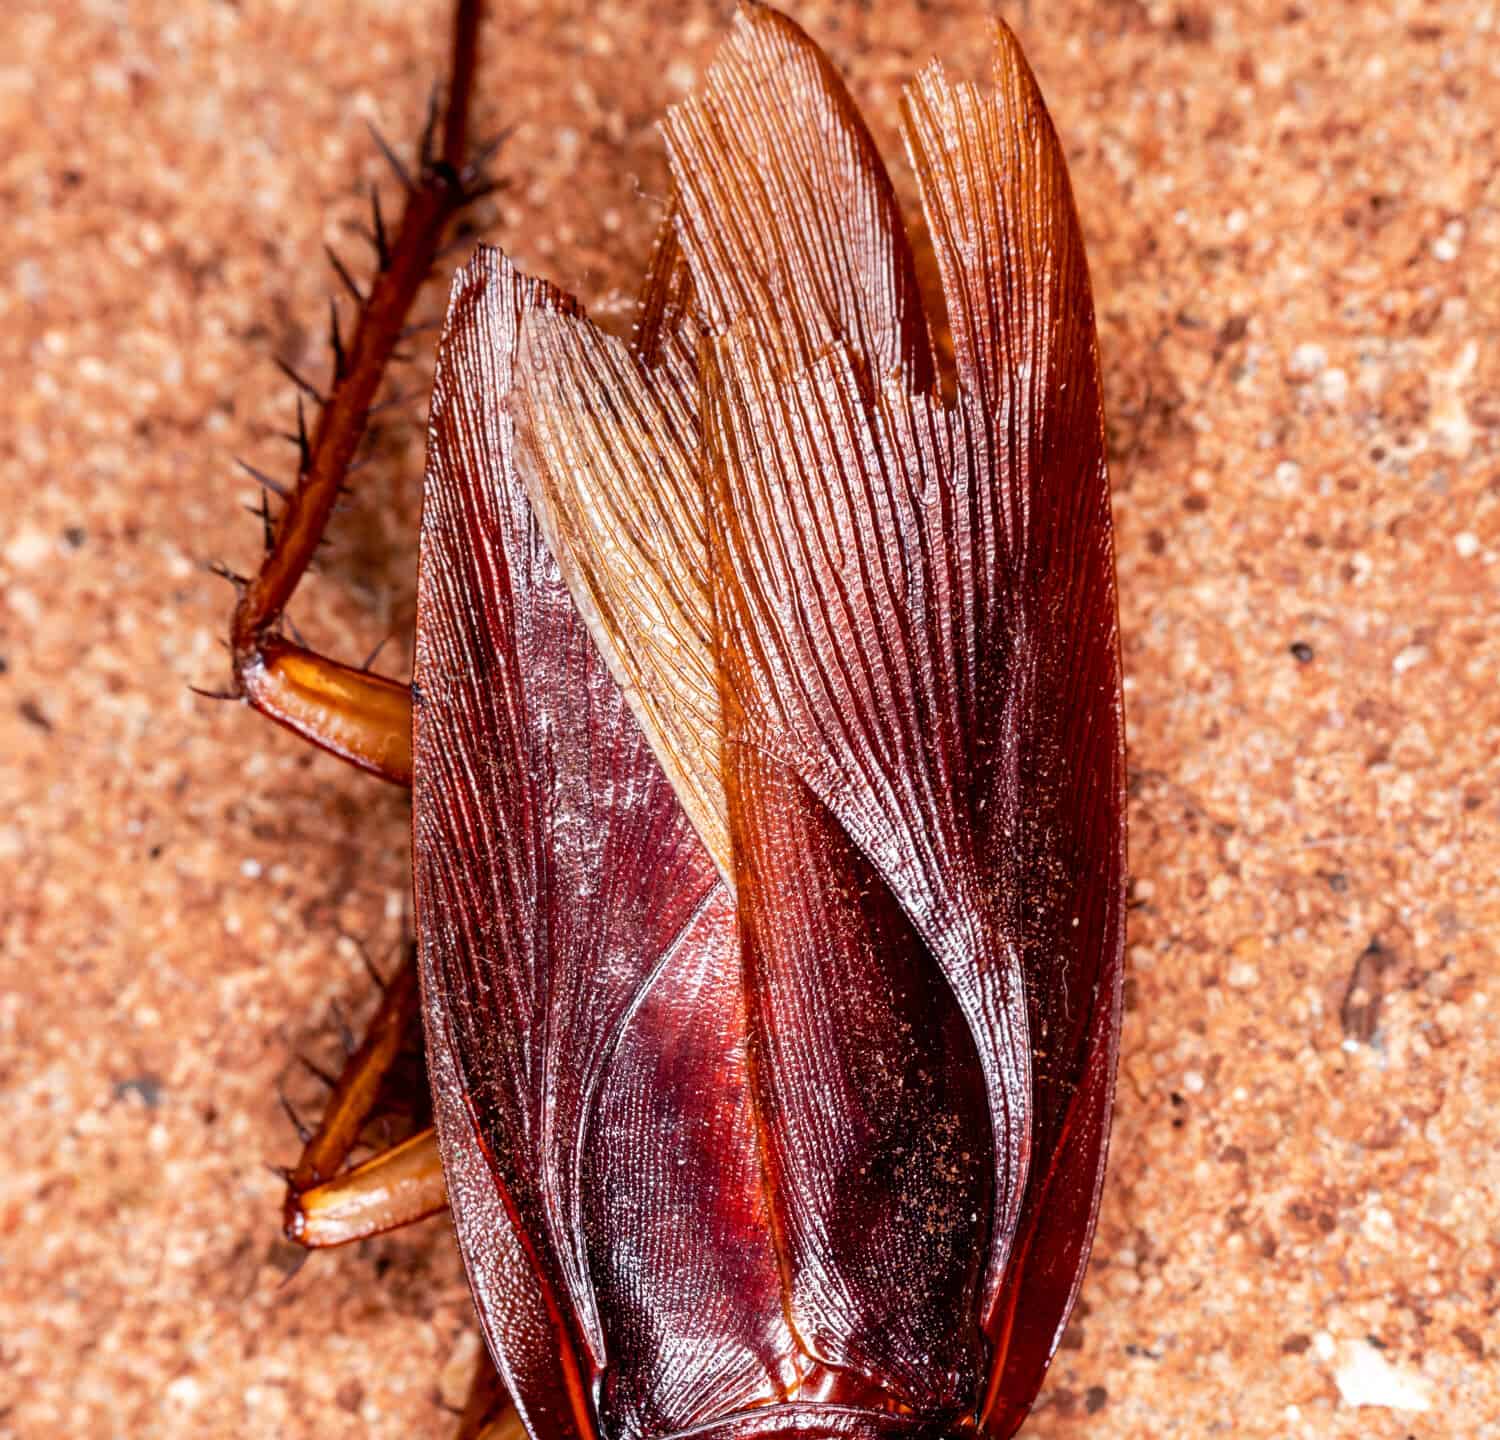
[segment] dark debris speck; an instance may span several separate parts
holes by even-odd
[[[1218,333],[1218,338],[1221,345],[1226,346],[1236,343],[1245,337],[1249,328],[1249,320],[1247,316],[1241,315],[1235,315],[1228,318],[1223,324]]]
[[[1341,1026],[1346,1036],[1362,1044],[1370,1044],[1378,1027],[1379,1013],[1384,991],[1383,976],[1393,959],[1377,939],[1373,938],[1356,959],[1352,968],[1340,1009]]]
[[[20,701],[17,708],[21,718],[29,724],[45,733],[51,733],[54,727],[51,721],[46,715],[37,701],[31,698],[27,698]]]
[[[154,1109],[159,1105],[163,1092],[163,1083],[160,1077],[150,1072],[143,1073],[118,1082],[112,1087],[116,1099],[123,1099],[133,1094],[139,1096],[147,1108]]]
[[[1461,1344],[1477,1359],[1483,1359],[1487,1350],[1483,1340],[1477,1332],[1468,1326],[1460,1325],[1455,1328],[1454,1334]]]

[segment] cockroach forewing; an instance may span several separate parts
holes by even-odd
[[[729,982],[703,991],[704,1025],[667,1001],[718,973],[706,946],[661,990],[633,975],[615,995],[644,1026],[598,1079],[611,1119],[592,1133],[605,1149],[652,1096],[671,1112],[686,1070],[670,1034],[674,1015],[733,1116],[758,1112],[768,1191],[741,1182],[738,1120],[689,1186],[720,1218],[707,1234],[743,1239],[744,1274],[722,1267],[717,1357],[735,1356],[719,1394],[674,1348],[693,1332],[669,1284],[655,1298],[616,1265],[626,1229],[677,1244],[688,1231],[639,1225],[631,1190],[660,1170],[657,1150],[635,1175],[624,1147],[591,1171],[519,1133],[536,1110],[538,1049],[566,1034],[595,1054],[600,1018],[537,997],[568,993],[568,948],[446,937],[432,949],[468,1136],[523,1248],[551,1319],[490,1331],[503,1360],[568,1341],[580,1375],[618,1323],[635,1338],[610,1352],[605,1408],[649,1430],[772,1398],[792,1370],[801,1394],[856,1407],[894,1402],[937,1425],[972,1407],[997,1435],[1021,1423],[1072,1304],[1093,1229],[1117,1047],[1124,870],[1123,737],[1109,509],[1088,274],[1058,141],[1012,36],[1000,30],[993,92],[951,85],[935,67],[908,93],[907,124],[954,334],[958,403],[938,402],[905,239],[867,135],[817,50],[785,20],[751,9],[705,97],[667,125],[680,197],[656,295],[633,353],[547,306],[525,322],[517,412],[527,433],[528,478],[582,610],[739,901],[746,984],[743,1012]],[[506,800],[463,799],[426,842],[462,855],[493,831],[543,857],[558,844],[523,776],[529,693],[556,711],[548,688],[580,677],[495,659],[537,616],[481,545],[459,612],[497,583],[512,590],[467,660],[508,709],[475,727],[458,701],[441,741]],[[544,876],[491,889],[511,924],[552,904]],[[572,757],[606,792],[575,803],[606,830],[633,786],[608,799],[617,770]],[[689,295],[716,327],[695,361],[680,345]],[[662,926],[609,912],[629,942],[659,959]],[[820,1415],[771,1406],[762,1420],[804,1429]],[[992,1353],[990,1384],[972,1390],[981,1334]],[[673,644],[652,649],[651,623],[676,614]],[[456,1206],[472,1273],[483,1248]],[[669,514],[648,491],[672,467]],[[796,1344],[777,1325],[774,1267]],[[515,1075],[502,1095],[483,1073],[495,1064]],[[446,895],[436,914],[483,909]],[[509,1027],[499,1051],[484,1024]],[[508,457],[497,489],[514,493]]]
[[[414,851],[429,1043],[454,1217],[488,1339],[534,1436],[588,1434],[596,1426],[595,1381],[611,1358],[599,1404],[613,1426],[674,1430],[695,1423],[727,1400],[737,1408],[775,1398],[775,1359],[789,1348],[760,1185],[745,1079],[744,1031],[731,899],[569,600],[516,476],[508,395],[523,312],[564,307],[554,292],[520,277],[495,252],[482,252],[459,277],[438,364],[423,522],[415,688]]]
[[[1001,630],[992,613],[972,613],[989,579],[962,526],[965,497],[934,515],[935,483],[953,449],[948,416],[933,400],[934,366],[910,248],[889,179],[848,96],[807,37],[782,18],[758,8],[745,13],[703,95],[670,111],[664,133],[682,200],[681,230],[696,289],[716,323],[703,353],[710,589],[729,742],[772,754],[835,819],[899,904],[964,1016],[981,1076],[986,1114],[933,1113],[933,1122],[963,1138],[955,1153],[990,1156],[983,1212],[966,1237],[981,1266],[980,1304],[992,1303],[1025,1181],[1029,1131],[1029,1057],[1019,953],[1002,931],[993,894],[996,876],[980,866],[977,812],[988,802],[975,762],[990,746],[995,718],[975,702],[974,648]],[[973,1334],[973,1306],[949,1307],[952,1334]],[[989,476],[967,477],[970,510],[984,505]],[[745,806],[735,821],[749,827],[755,811]]]
[[[816,286],[747,298],[762,315],[735,318],[706,356],[704,425],[711,478],[709,567],[729,740],[781,759],[838,820],[928,944],[968,1021],[988,1083],[997,1190],[980,1322],[996,1353],[981,1419],[1001,1434],[1019,1425],[1059,1337],[1088,1252],[1103,1166],[1118,1035],[1124,876],[1123,722],[1111,526],[1093,312],[1082,240],[1057,137],[1013,36],[998,26],[992,89],[952,85],[932,66],[908,95],[907,125],[956,345],[958,404],[947,410],[912,370],[883,374],[851,337],[825,346],[799,366],[787,330],[813,328],[797,307],[818,305]],[[744,227],[724,225],[720,262],[757,274]],[[743,802],[750,789],[730,787],[732,828],[762,825]],[[717,152],[705,170],[721,178],[733,165]],[[691,165],[677,164],[689,213]]]
[[[940,270],[954,342],[964,452],[958,472],[990,474],[989,518],[976,517],[992,555],[975,601],[991,605],[1010,643],[979,651],[1000,673],[981,681],[981,692],[1007,717],[990,751],[985,863],[1005,879],[1008,933],[1023,957],[1033,1060],[1032,1164],[1010,1262],[986,1327],[996,1348],[996,1367],[980,1420],[993,1434],[1008,1435],[1023,1421],[1072,1308],[1090,1248],[1103,1176],[1118,1050],[1124,939],[1126,838],[1125,743],[1113,539],[1093,301],[1082,236],[1061,144],[1015,35],[998,23],[990,88],[953,83],[934,61],[905,94],[906,136]]]
[[[429,473],[424,493],[413,704],[415,889],[430,1073],[451,1206],[485,1334],[521,1414],[547,1413],[558,1435],[588,1435],[593,1427],[584,1391],[581,1323],[569,1299],[564,1255],[550,1234],[537,1171],[522,1168],[542,1145],[528,1091],[538,1078],[531,1037],[521,1024],[495,1024],[501,1006],[525,1022],[544,1004],[527,974],[511,977],[485,953],[501,944],[518,957],[529,956],[528,933],[545,923],[534,911],[541,878],[537,848],[540,779],[524,767],[527,718],[512,705],[524,659],[512,635],[517,624],[547,599],[525,591],[531,554],[526,513],[505,502],[510,440],[501,408],[519,309],[567,303],[549,289],[484,258],[456,278],[448,330],[440,354],[432,403]],[[514,801],[514,814],[495,814],[503,798]]]

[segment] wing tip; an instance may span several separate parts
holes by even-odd
[[[952,116],[963,106],[976,106],[1011,101],[1006,107],[1013,120],[1027,120],[1042,127],[1054,144],[1058,143],[1056,131],[1040,85],[1018,36],[1005,20],[997,16],[992,19],[989,68],[983,81],[954,79],[940,56],[932,56],[903,88],[902,101],[903,129],[910,133],[914,123],[914,102],[919,96],[934,110],[940,107]]]

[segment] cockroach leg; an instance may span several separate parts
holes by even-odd
[[[371,1159],[346,1175],[339,1175],[375,1110],[388,1077],[407,1044],[418,1018],[419,992],[414,947],[408,946],[404,961],[385,988],[375,1016],[335,1082],[317,1129],[306,1139],[301,1156],[287,1177],[284,1224],[288,1239],[309,1246],[327,1246],[386,1230],[441,1208],[443,1195],[435,1148],[424,1159],[419,1146],[397,1159],[413,1142],[406,1142]]]
[[[242,696],[258,711],[324,749],[381,778],[409,787],[411,776],[411,706],[408,686],[360,668],[344,665],[277,636],[268,635],[256,641],[248,653],[235,652],[236,676]]]
[[[287,1238],[310,1249],[334,1247],[387,1232],[436,1214],[446,1207],[446,1194],[435,1132],[429,1127],[330,1181],[301,1192],[289,1186],[284,1215]]]
[[[526,1440],[526,1432],[487,1350],[481,1349],[471,1386],[453,1440]]]
[[[376,202],[371,220],[378,268],[364,291],[341,260],[332,257],[341,284],[353,293],[358,308],[355,324],[347,336],[335,317],[329,329],[334,371],[326,393],[283,365],[293,382],[318,408],[310,430],[301,407],[296,441],[300,460],[295,485],[285,486],[247,466],[266,496],[283,496],[281,513],[265,520],[269,544],[255,576],[235,578],[237,597],[230,633],[235,689],[254,709],[355,765],[399,784],[410,781],[410,699],[405,686],[322,657],[280,635],[285,610],[316,552],[350,472],[389,365],[407,331],[409,312],[441,251],[451,223],[469,205],[495,188],[468,158],[469,109],[477,56],[481,0],[458,0],[454,13],[450,76],[439,144],[435,139],[436,106],[429,117],[415,173],[392,160],[404,192],[403,214],[391,233]]]

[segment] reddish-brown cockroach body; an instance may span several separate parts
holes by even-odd
[[[290,1181],[289,1230],[307,1244],[337,1243],[449,1205],[498,1381],[475,1395],[467,1425],[523,1423],[533,1440],[1010,1435],[1023,1421],[1070,1312],[1088,1253],[1103,1171],[1117,1047],[1124,906],[1123,726],[1111,530],[1092,297],[1062,151],[1014,36],[997,25],[989,86],[955,84],[935,61],[906,90],[903,124],[946,304],[953,374],[924,307],[905,227],[885,167],[842,81],[806,34],[771,9],[746,5],[703,87],[663,124],[674,186],[629,344],[600,332],[568,297],[484,249],[456,277],[431,402],[412,688],[319,658],[279,637],[278,619],[322,532],[387,356],[449,219],[479,187],[462,138],[478,6],[461,5],[441,152],[428,144],[394,243],[376,221],[381,270],[312,433],[260,573],[243,588],[232,631],[238,693],[277,721],[412,791],[417,940]],[[351,1172],[340,1171],[420,1010],[436,1125]]]

